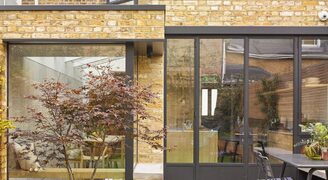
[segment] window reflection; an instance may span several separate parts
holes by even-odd
[[[33,84],[53,79],[66,84],[74,88],[82,85],[88,80],[81,77],[90,71],[96,71],[88,65],[111,65],[113,71],[117,73],[125,73],[125,45],[21,45],[13,44],[9,46],[9,92],[9,118],[15,117],[28,116],[28,108],[32,108],[37,109],[47,115],[47,109],[42,106],[40,102],[26,99],[25,96],[37,95],[41,92],[33,88]],[[66,170],[61,162],[62,154],[56,151],[55,158],[51,160],[45,159],[46,155],[37,150],[46,147],[43,151],[47,153],[52,153],[51,149],[55,149],[54,144],[44,144],[48,142],[30,142],[23,137],[12,140],[9,146],[9,165],[10,178],[52,178],[57,176],[53,173],[65,174]],[[121,177],[124,177],[125,158],[124,138],[118,131],[117,134],[107,134],[105,142],[109,145],[104,148],[99,148],[99,141],[85,136],[83,140],[86,145],[80,146],[73,146],[67,151],[69,162],[72,168],[79,168],[80,170],[76,172],[77,176],[82,177],[81,172],[90,172],[85,169],[89,169],[91,171],[96,157],[100,157],[99,169],[104,169],[97,173],[109,173],[109,179],[112,169],[123,169]],[[34,122],[25,122],[14,123],[19,130],[31,131],[35,129]],[[37,162],[46,170],[32,173],[27,173],[32,170],[37,166]],[[24,158],[17,157],[25,152],[28,146],[32,146]],[[88,175],[82,178],[90,178]]]
[[[199,147],[200,152],[199,157],[201,163],[238,163],[242,162],[242,151],[243,147],[240,135],[243,133],[243,94],[243,40],[238,39],[236,40],[228,39],[202,39],[200,42],[200,70],[201,90],[207,93],[202,93],[201,100],[200,109],[202,113],[200,118]],[[238,50],[238,53],[232,52],[232,50]],[[234,40],[238,42],[238,44],[233,44]]]
[[[166,112],[167,118],[167,163],[193,163],[193,132],[194,110],[194,39],[167,39],[167,96],[167,108]]]
[[[249,73],[249,115],[250,139],[252,144],[249,157],[249,162],[254,163],[253,151],[256,150],[268,153],[268,155],[275,153],[292,153],[293,143],[293,90],[293,60],[294,56],[293,49],[293,39],[250,39],[250,46]]]
[[[328,103],[327,97],[328,97],[327,85],[328,83],[328,40],[316,38],[307,38],[302,40],[303,44],[302,49],[302,104],[302,123],[318,122],[327,123],[328,115],[327,111]],[[315,44],[312,46],[308,46],[308,44]]]

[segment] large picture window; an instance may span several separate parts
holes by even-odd
[[[37,95],[41,92],[34,88],[32,84],[41,83],[50,79],[65,83],[70,87],[80,87],[88,80],[82,77],[90,71],[96,71],[91,67],[109,64],[113,72],[124,74],[126,73],[126,68],[125,45],[91,44],[86,45],[64,44],[50,44],[46,45],[28,44],[10,44],[8,49],[9,53],[9,96],[8,100],[9,108],[9,118],[14,118],[23,116],[27,116],[31,108],[36,109],[47,114],[48,111],[39,102],[26,99],[27,96]],[[86,136],[82,146],[71,146],[69,152],[69,162],[75,173],[78,178],[85,179],[89,178],[96,158],[99,158],[98,169],[96,177],[124,179],[125,157],[125,137],[118,132],[115,134],[106,134],[106,143],[109,147],[99,148],[97,139],[91,139]],[[50,178],[57,177],[61,174],[65,175],[66,170],[60,162],[62,154],[53,154],[54,158],[50,160],[45,160],[42,154],[38,153],[41,148],[47,147],[50,150],[44,153],[51,153],[52,145],[44,146],[44,142],[28,142],[21,137],[14,140],[10,140],[9,147],[9,170],[10,178]],[[34,123],[25,121],[23,122],[15,123],[18,129],[32,132],[36,128]],[[29,173],[29,171],[38,171],[38,173]],[[38,135],[43,137],[43,134]],[[40,170],[39,165],[42,167]]]

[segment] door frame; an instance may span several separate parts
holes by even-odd
[[[306,135],[302,134],[298,125],[301,120],[301,100],[302,96],[301,92],[302,80],[301,74],[302,56],[302,38],[307,37],[328,37],[328,27],[222,27],[218,26],[206,27],[207,26],[193,27],[184,26],[180,27],[170,26],[166,28],[164,67],[164,127],[167,127],[167,69],[167,39],[194,39],[194,91],[194,123],[193,128],[194,134],[193,145],[193,163],[167,163],[167,150],[164,151],[164,180],[173,180],[170,174],[177,175],[184,170],[187,173],[192,171],[193,175],[193,180],[200,180],[200,168],[226,168],[231,167],[240,169],[237,171],[244,174],[244,179],[247,180],[250,174],[255,173],[256,169],[254,164],[248,164],[249,154],[249,145],[248,138],[244,138],[243,149],[243,163],[229,163],[225,164],[213,163],[199,163],[199,101],[200,89],[199,72],[200,50],[200,39],[212,38],[219,39],[225,39],[240,38],[244,39],[244,82],[248,82],[249,78],[249,40],[261,38],[272,39],[276,38],[293,40],[293,112],[293,144],[300,141]],[[248,110],[249,104],[248,83],[244,83],[243,100],[245,133],[249,132]],[[298,177],[299,174],[295,168],[290,167],[287,171],[294,176]],[[300,153],[300,148],[293,147],[293,153]],[[279,170],[281,165],[273,165],[273,168]],[[164,141],[164,146],[167,147],[167,138]]]

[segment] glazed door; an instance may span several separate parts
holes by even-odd
[[[168,132],[166,141],[165,164],[165,180],[191,179],[195,180],[240,179],[256,179],[258,170],[255,164],[253,153],[258,150],[264,153],[286,152],[291,153],[295,150],[293,144],[294,140],[293,131],[296,123],[294,93],[295,75],[299,70],[294,70],[299,63],[297,54],[298,38],[258,37],[244,37],[236,38],[216,38],[188,37],[182,38],[172,37],[167,40],[165,92],[165,124]],[[271,158],[274,170],[278,175],[282,163]],[[287,173],[295,173],[289,169]]]
[[[166,127],[168,131],[166,145],[168,149],[165,154],[165,179],[171,180],[180,179],[224,179],[228,176],[237,179],[244,179],[244,144],[243,135],[245,131],[243,118],[244,114],[243,108],[244,106],[243,96],[244,80],[244,70],[243,39],[214,39],[186,38],[184,39],[167,39],[167,46],[166,73],[166,114]],[[227,47],[231,41],[238,42],[241,50],[238,54],[234,55],[229,54]]]

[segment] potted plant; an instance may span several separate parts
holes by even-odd
[[[327,126],[321,123],[310,123],[306,125],[300,125],[302,132],[305,132],[310,134],[310,138],[306,140],[301,141],[299,144],[301,145],[305,145],[304,150],[305,155],[309,158],[315,160],[328,160],[328,154],[327,150],[328,144],[328,130]]]

